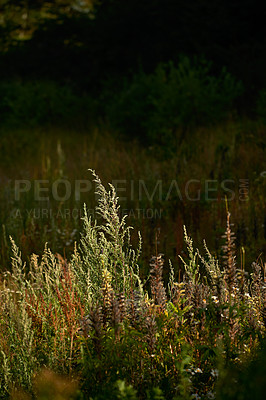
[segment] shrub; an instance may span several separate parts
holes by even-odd
[[[78,96],[69,86],[63,86],[51,81],[29,81],[25,82],[17,81],[0,82],[0,102],[1,124],[7,126],[13,127],[42,125],[54,123],[66,123],[78,115],[81,116],[83,112],[88,113],[91,102],[88,97],[84,97]]]
[[[232,110],[233,101],[241,94],[242,88],[241,83],[235,80],[229,72],[224,68],[219,74],[213,75],[211,71],[211,64],[203,60],[193,62],[184,56],[176,67],[171,61],[167,64],[160,64],[152,74],[146,74],[142,72],[133,76],[132,81],[125,81],[124,88],[111,98],[106,108],[106,114],[111,124],[123,133],[136,136],[149,143],[157,143],[172,144],[174,133],[180,128],[186,128],[196,125],[209,124],[226,118]]]

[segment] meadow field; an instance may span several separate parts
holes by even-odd
[[[264,9],[253,1],[159,0],[0,0],[0,399],[31,400],[264,400],[266,389],[265,373],[266,341],[266,214],[265,210],[266,168],[266,29]]]
[[[1,151],[1,397],[51,399],[86,398],[211,399],[260,399],[263,394],[265,310],[265,181],[263,140],[265,129],[262,123],[238,120],[194,130],[189,137],[166,156],[159,146],[145,146],[110,133],[102,126],[74,131],[70,127],[60,128],[44,127],[2,132]]]

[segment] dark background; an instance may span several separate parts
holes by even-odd
[[[91,91],[99,89],[103,79],[119,77],[138,71],[140,67],[146,72],[152,72],[159,63],[171,60],[177,63],[181,53],[190,56],[203,56],[214,63],[213,69],[218,69],[224,66],[235,76],[244,82],[246,90],[246,101],[255,92],[265,85],[266,50],[266,38],[265,9],[256,2],[248,0],[242,1],[217,1],[198,0],[184,1],[156,0],[138,1],[105,0],[92,3],[91,11],[85,10],[76,11],[72,6],[76,3],[69,1],[46,2],[42,1],[1,1],[1,78],[55,79],[65,83],[73,83],[83,90]]]

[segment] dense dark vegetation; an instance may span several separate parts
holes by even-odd
[[[73,5],[81,2],[65,1],[1,1],[3,21],[1,25],[2,33],[2,48],[6,55],[2,62],[2,73],[8,76],[21,76],[25,78],[53,78],[66,81],[70,79],[89,89],[107,77],[120,77],[142,66],[147,73],[152,72],[159,62],[178,61],[180,54],[204,56],[215,63],[215,68],[227,67],[232,73],[247,84],[249,90],[260,87],[265,84],[264,70],[266,61],[264,49],[265,43],[265,9],[250,0],[229,2],[217,0],[211,3],[205,0],[186,2],[182,0],[178,1],[149,0],[144,2],[131,0],[124,2],[119,0],[89,1],[82,2],[86,7],[80,7],[79,12]]]
[[[132,131],[126,131],[129,136],[142,135],[141,128],[151,130],[156,125],[158,131],[170,130],[173,137],[177,122],[185,128],[190,120],[200,125],[223,119],[229,115],[224,112],[230,110],[232,116],[243,115],[264,117],[264,98],[266,57],[265,52],[266,39],[264,21],[265,11],[249,0],[229,2],[217,1],[211,3],[204,0],[187,2],[181,1],[127,1],[54,1],[22,1],[2,0],[0,4],[1,21],[0,64],[1,80],[1,122],[11,119],[19,123],[52,123],[65,121],[66,116],[75,120],[83,117],[102,119],[117,130],[120,121]],[[139,120],[133,125],[126,119],[129,114],[132,119],[144,119],[142,127]],[[163,115],[151,118],[151,113],[156,115],[161,106]],[[116,94],[115,105],[112,95]],[[139,110],[135,103],[140,101]],[[166,125],[168,115],[172,116]],[[163,92],[158,98],[158,90]]]

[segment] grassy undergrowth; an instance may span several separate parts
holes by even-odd
[[[220,260],[213,256],[204,242],[204,253],[195,248],[184,227],[186,251],[181,258],[183,268],[179,270],[170,263],[167,284],[163,279],[164,260],[162,254],[156,252],[150,262],[148,279],[142,280],[139,269],[139,259],[142,247],[141,238],[136,251],[131,244],[131,230],[126,223],[126,218],[120,216],[118,200],[115,189],[111,184],[108,191],[93,171],[97,196],[97,222],[89,217],[85,206],[83,219],[84,227],[80,241],[75,245],[73,253],[68,259],[52,252],[47,245],[41,258],[33,254],[28,265],[22,261],[19,249],[12,238],[12,270],[1,274],[0,343],[0,394],[2,398],[77,399],[211,399],[250,399],[254,379],[248,383],[240,378],[254,365],[261,371],[260,351],[265,333],[266,311],[265,265],[259,259],[252,264],[252,274],[245,272],[244,262],[236,264],[234,238],[228,212],[223,252],[224,258]],[[232,385],[238,385],[240,395],[236,394]],[[257,399],[261,395],[257,386]],[[230,371],[234,371],[234,383]]]
[[[120,197],[121,213],[128,214],[128,221],[135,229],[132,234],[133,245],[137,245],[138,239],[137,230],[142,231],[145,259],[145,264],[141,261],[141,271],[148,273],[147,264],[155,246],[155,232],[159,233],[160,250],[178,263],[177,255],[184,251],[182,225],[188,226],[197,246],[201,246],[201,238],[205,238],[211,251],[221,256],[221,235],[224,228],[225,194],[234,218],[237,253],[244,246],[248,266],[261,252],[265,252],[265,173],[264,169],[265,127],[258,123],[245,120],[225,123],[207,128],[197,128],[186,133],[186,139],[171,150],[171,154],[166,157],[165,150],[155,146],[145,147],[136,142],[121,140],[102,128],[85,130],[81,127],[60,129],[52,127],[0,131],[0,244],[0,269],[5,269],[12,254],[8,236],[12,236],[21,250],[23,260],[29,261],[31,253],[41,254],[46,241],[52,250],[70,256],[74,248],[74,242],[79,240],[79,233],[82,227],[83,203],[89,203],[88,213],[94,217],[95,198],[91,178],[87,171],[88,165],[102,174],[104,184],[112,181]],[[30,189],[16,196],[16,183],[21,181],[28,181]],[[53,187],[60,179],[64,182],[58,185],[58,193],[63,200],[54,198]],[[34,193],[37,188],[44,189],[40,196],[48,197],[47,201],[38,200]],[[66,182],[70,187],[70,197],[66,197]],[[76,193],[76,187],[81,181],[81,191]]]

